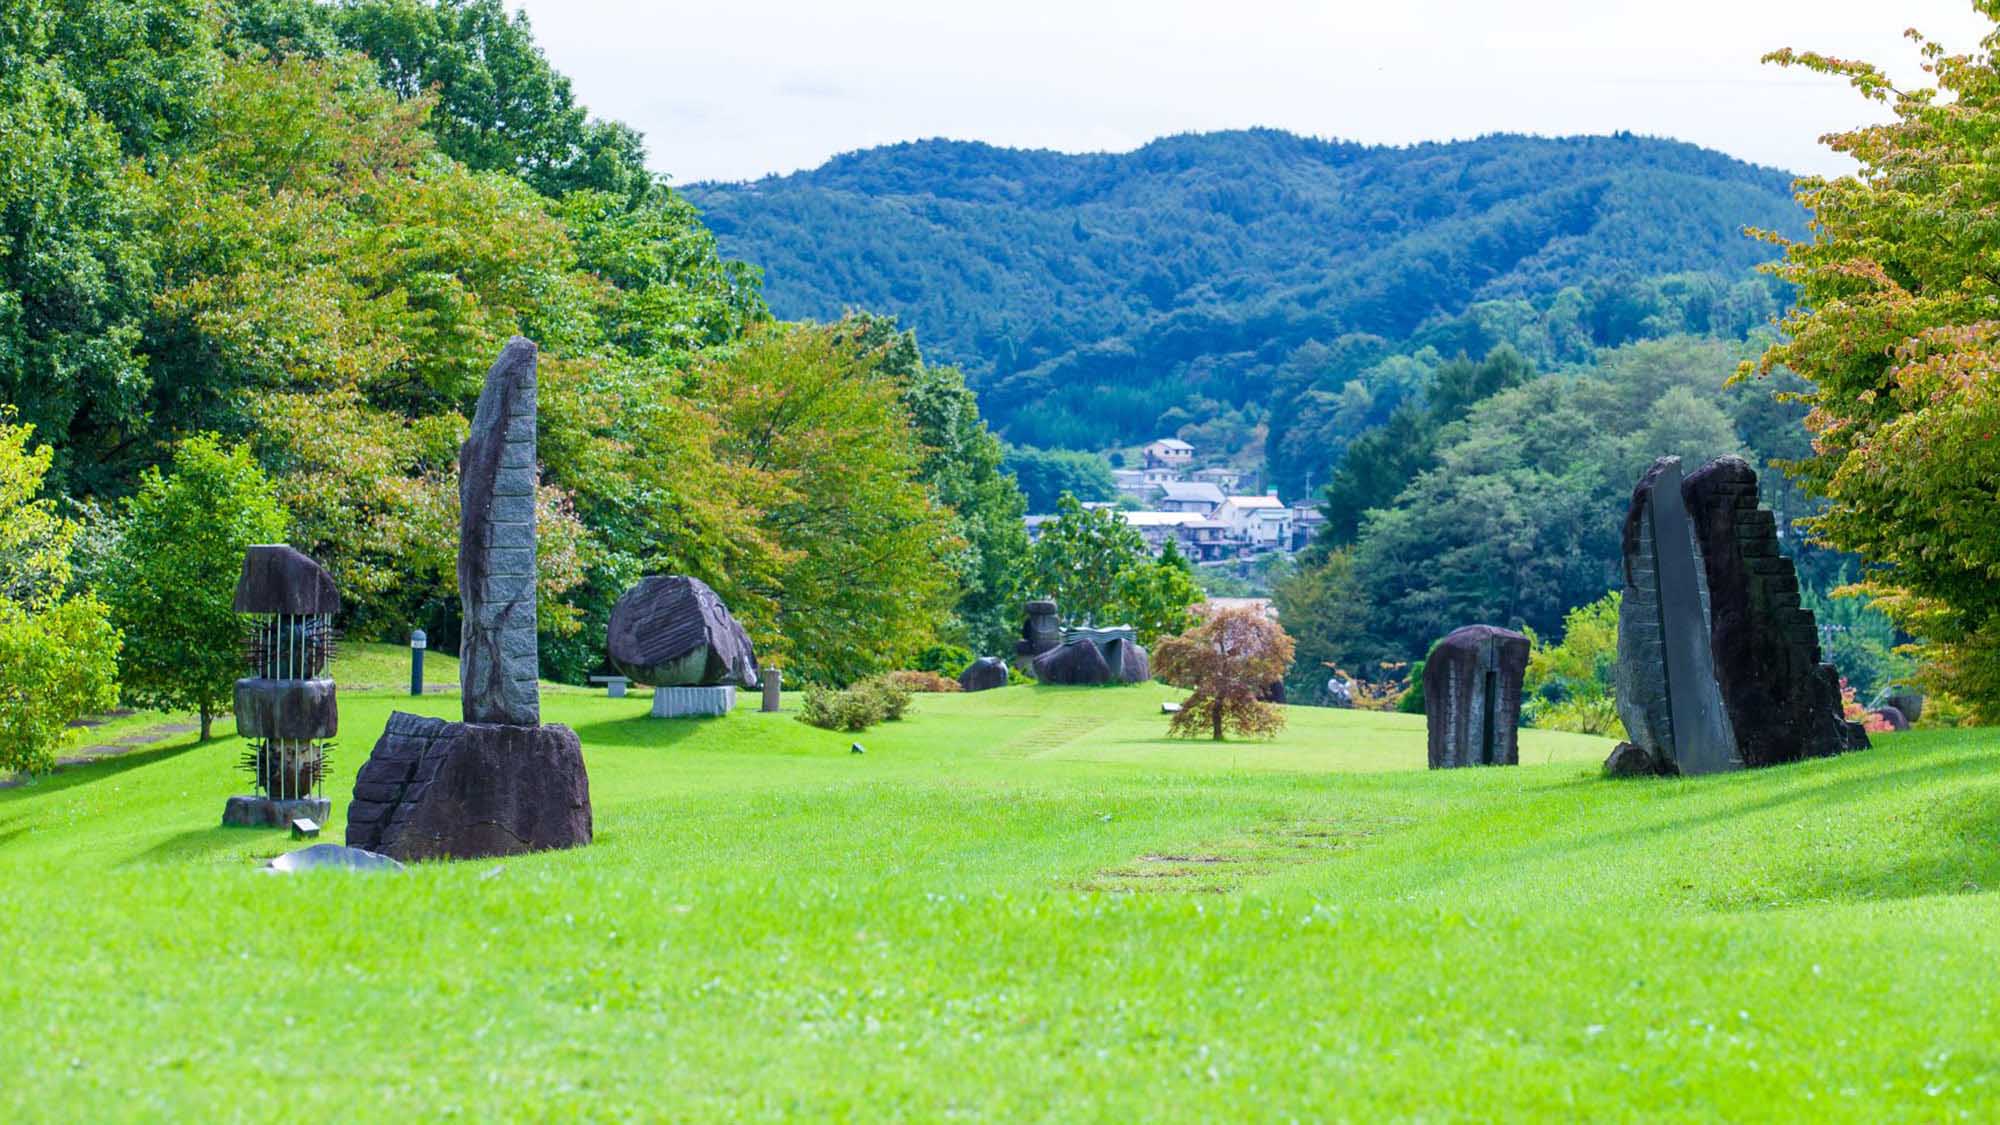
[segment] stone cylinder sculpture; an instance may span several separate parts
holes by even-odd
[[[252,616],[245,652],[252,675],[238,680],[233,688],[237,732],[251,743],[240,764],[255,780],[257,795],[230,797],[223,816],[224,826],[281,827],[299,818],[323,821],[331,807],[321,791],[332,737],[339,731],[335,683],[324,675],[334,648],[333,618],[339,608],[339,595],[330,577],[314,560],[286,545],[258,545],[247,549],[233,605],[234,611]]]
[[[1518,764],[1518,724],[1523,681],[1531,645],[1524,634],[1488,625],[1472,625],[1455,630],[1432,649],[1424,665],[1423,682],[1428,732],[1428,765],[1433,769],[1479,766],[1509,766]]]

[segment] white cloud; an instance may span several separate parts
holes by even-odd
[[[1834,79],[1759,65],[1763,52],[1786,45],[1879,62],[1905,81],[1920,81],[1915,50],[1900,34],[1911,24],[1961,50],[1991,28],[1960,0],[1685,0],[1675,5],[1627,0],[1237,0],[1227,3],[1180,0],[1011,0],[1005,4],[899,0],[749,0],[701,6],[622,0],[513,0],[528,12],[544,48],[594,113],[624,120],[647,133],[655,168],[679,181],[744,178],[814,166],[838,152],[933,135],[1070,151],[1130,149],[1164,133],[1264,125],[1366,142],[1399,143],[1510,131],[1555,134],[1631,131],[1686,139],[1761,163],[1802,171],[1844,171],[1816,138],[1880,114]]]

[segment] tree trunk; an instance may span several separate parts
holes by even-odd
[[[1223,729],[1224,709],[1221,698],[1219,696],[1212,706],[1212,727],[1213,741],[1223,741]]]
[[[200,729],[199,740],[204,743],[210,740],[211,736],[213,714],[209,705],[205,703],[199,707],[199,717]]]

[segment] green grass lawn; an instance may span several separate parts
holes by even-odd
[[[0,1119],[571,1118],[1430,1119],[1511,1117],[1892,1120],[1992,1119],[2000,1109],[2000,771],[1988,732],[1901,734],[1844,759],[1692,781],[1602,781],[1603,740],[1524,731],[1522,769],[1424,772],[1421,718],[1300,710],[1275,744],[1165,741],[1161,687],[920,696],[909,719],[850,737],[745,709],[718,721],[651,721],[646,697],[551,693],[543,714],[578,729],[590,768],[599,840],[590,849],[377,874],[259,875],[255,862],[295,846],[282,833],[216,828],[225,796],[245,789],[233,738],[199,747],[186,737],[0,794]],[[350,778],[401,695],[345,690],[329,838],[337,841]],[[456,697],[432,694],[413,709],[455,717]]]

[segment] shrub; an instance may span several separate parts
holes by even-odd
[[[1531,725],[1536,728],[1602,736],[1622,736],[1622,726],[1615,700],[1607,696],[1571,698],[1556,702],[1547,702],[1533,708]]]
[[[888,673],[885,678],[888,682],[904,691],[912,693],[950,693],[959,692],[963,689],[956,679],[930,670],[905,670]]]
[[[89,595],[58,603],[44,612],[32,613],[0,597],[0,689],[0,771],[42,772],[54,767],[57,754],[74,736],[69,724],[79,716],[111,707],[117,702],[116,670],[120,639],[107,621],[103,606]]]
[[[1423,680],[1426,661],[1415,661],[1411,666],[1407,689],[1397,698],[1395,709],[1400,713],[1419,715],[1426,714],[1426,698],[1424,693]]]
[[[850,689],[850,693],[866,697],[870,702],[870,707],[884,721],[899,721],[904,715],[911,701],[912,692],[896,683],[888,676],[877,676],[864,681]]]
[[[915,660],[913,666],[918,671],[929,672],[949,677],[956,677],[976,658],[970,649],[954,644],[935,644],[924,650]]]

